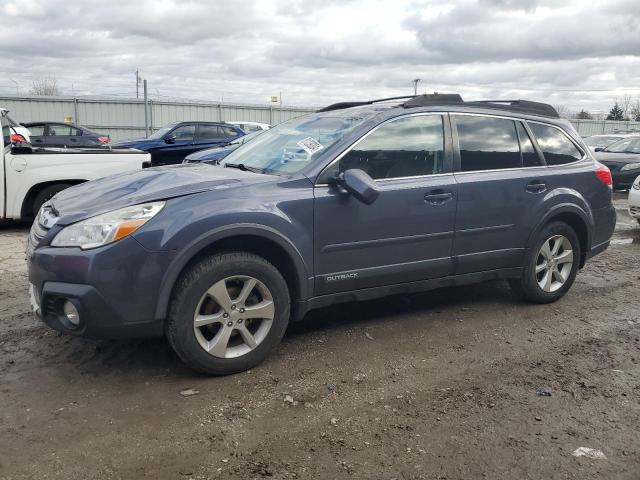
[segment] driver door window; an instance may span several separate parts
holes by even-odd
[[[375,180],[430,175],[444,173],[444,144],[443,121],[441,115],[419,115],[406,117],[391,121],[374,131],[357,144],[333,166],[328,171],[325,180],[349,169],[362,169]]]
[[[176,141],[192,141],[194,137],[195,133],[195,125],[184,125],[186,126],[181,126],[173,130],[174,131],[170,134],[175,137]]]

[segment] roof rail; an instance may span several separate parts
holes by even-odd
[[[465,102],[465,105],[474,106],[474,105],[506,110],[543,116],[554,118],[560,118],[559,114],[552,105],[544,103],[525,100],[486,100],[482,101]]]
[[[405,108],[412,108],[441,105],[454,105],[483,107],[522,113],[526,113],[553,118],[561,118],[554,107],[549,104],[524,100],[489,100],[465,102],[459,94],[445,94],[435,93],[431,94],[412,96],[391,97],[368,101],[352,102],[342,102],[330,105],[317,111],[324,112],[371,104],[385,101],[409,99],[401,105]]]
[[[381,102],[394,100],[409,99],[415,97],[411,94],[410,96],[406,96],[390,97],[366,101],[343,102],[335,103],[317,110],[317,112],[324,112],[342,109],[358,106],[368,105]]]

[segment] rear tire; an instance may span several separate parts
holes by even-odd
[[[271,263],[256,255],[246,252],[230,252],[213,255],[202,260],[187,270],[178,281],[172,296],[166,334],[172,347],[180,358],[194,370],[211,375],[225,375],[244,371],[261,363],[279,344],[286,330],[290,315],[290,297],[286,282],[280,273]]]
[[[572,285],[577,274],[581,256],[580,243],[574,229],[564,222],[552,222],[542,228],[527,256],[521,277],[509,280],[510,285],[517,297],[533,303],[551,303],[565,295]]]
[[[34,199],[33,204],[33,216],[36,217],[42,205],[48,201],[61,191],[66,189],[72,186],[71,184],[66,184],[62,183],[58,184],[50,185],[44,188],[38,193]]]

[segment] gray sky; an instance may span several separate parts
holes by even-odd
[[[3,59],[0,69],[0,93],[28,92],[34,77],[55,75],[62,93],[135,96],[135,69],[148,79],[151,94],[171,97],[264,103],[281,91],[285,105],[322,105],[338,101],[384,97],[412,93],[412,78],[422,78],[419,91],[460,92],[465,99],[526,98],[567,105],[570,109],[608,110],[616,97],[640,96],[640,0],[552,0],[389,0],[385,1],[335,0],[193,1],[101,0],[0,0],[0,54]]]

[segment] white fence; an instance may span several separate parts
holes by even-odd
[[[51,121],[62,122],[66,119],[100,133],[107,134],[115,141],[127,138],[141,137],[145,136],[145,118],[144,101],[140,99],[70,97],[44,97],[38,96],[22,97],[6,95],[0,97],[0,106],[9,109],[12,115],[18,122]],[[281,106],[182,101],[149,100],[148,121],[151,131],[173,121],[252,121],[271,124],[277,124],[289,119],[306,114],[314,110],[310,108]]]
[[[581,136],[585,137],[590,135],[610,133],[625,131],[638,131],[640,134],[640,122],[626,121],[594,120],[570,119],[571,122]]]
[[[15,119],[21,122],[44,121],[62,122],[67,119],[103,134],[108,134],[115,141],[127,138],[142,137],[145,133],[144,103],[142,99],[70,97],[49,97],[35,96],[23,97],[7,95],[0,97],[0,107],[8,108]],[[274,124],[311,112],[315,108],[268,105],[259,105],[185,101],[150,100],[147,120],[152,131],[170,122],[193,120],[224,121],[251,121]],[[572,119],[571,121],[581,136],[631,130],[640,130],[640,122]]]

